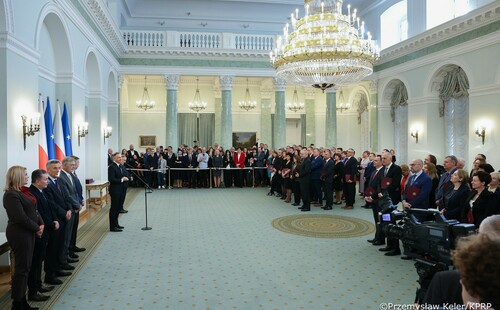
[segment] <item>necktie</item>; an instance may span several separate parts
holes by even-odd
[[[384,177],[388,175],[387,174],[389,169],[387,166],[384,171]]]
[[[412,175],[414,176],[411,176],[411,180],[410,185],[411,187],[414,183],[416,178],[416,175]]]

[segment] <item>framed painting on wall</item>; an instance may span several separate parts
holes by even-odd
[[[156,136],[149,136],[145,135],[143,136],[139,136],[139,146],[143,148],[150,147],[155,147],[156,145]]]
[[[238,147],[250,149],[256,144],[256,132],[233,132],[232,137],[232,145],[237,149]]]

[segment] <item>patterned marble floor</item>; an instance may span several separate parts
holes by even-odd
[[[275,218],[300,213],[296,208],[274,197],[266,197],[266,189],[205,189],[157,190],[148,196],[150,232],[140,230],[145,225],[144,196],[139,194],[129,202],[129,213],[120,216],[120,224],[126,227],[123,233],[108,233],[58,298],[51,303],[51,309],[378,309],[381,302],[410,303],[414,300],[417,275],[412,263],[395,257],[386,257],[375,247],[366,242],[373,235],[344,239],[312,238],[284,233],[272,227],[271,223]],[[371,221],[371,211],[357,207],[350,211],[337,208],[330,212],[315,208],[312,212],[352,216]]]

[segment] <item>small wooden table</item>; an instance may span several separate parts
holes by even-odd
[[[90,184],[86,184],[87,198],[87,207],[91,207],[92,204],[98,205],[102,208],[104,204],[108,202],[109,192],[109,182],[107,181],[101,181],[97,180]],[[91,191],[94,190],[98,190],[100,195],[97,197],[92,198],[91,195]],[[105,195],[103,195],[103,189],[105,189],[106,190]]]

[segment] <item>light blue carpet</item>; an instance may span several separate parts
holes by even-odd
[[[139,194],[129,204],[129,213],[120,216],[120,224],[126,227],[123,233],[109,233],[52,306],[53,309],[378,309],[381,302],[410,303],[414,300],[417,276],[412,262],[402,260],[398,257],[386,257],[365,240],[373,238],[373,234],[356,238],[332,239],[306,237],[284,233],[270,225],[275,218],[300,213],[296,208],[274,197],[266,196],[267,189],[203,189],[157,190],[149,196],[149,225],[152,231],[144,231],[144,196]],[[372,221],[371,211],[357,207],[350,211],[337,208],[332,211],[325,211],[313,207],[315,213],[345,215]]]

